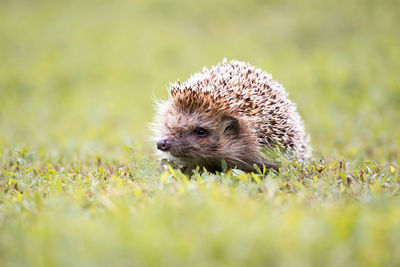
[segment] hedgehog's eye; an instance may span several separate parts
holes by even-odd
[[[207,136],[208,132],[206,129],[199,127],[195,129],[194,132],[197,136],[202,137],[203,137]]]

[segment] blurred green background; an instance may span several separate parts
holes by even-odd
[[[178,78],[183,80],[204,67],[213,65],[225,58],[246,61],[269,72],[286,87],[291,99],[297,104],[311,138],[315,157],[363,159],[396,162],[399,156],[400,140],[400,30],[400,3],[394,0],[306,1],[210,1],[155,1],[102,1],[43,1],[2,0],[0,5],[0,146],[4,149],[26,146],[51,152],[86,151],[96,153],[130,145],[149,155],[154,145],[146,141],[150,133],[147,124],[153,116],[153,98],[166,98],[168,85]]]

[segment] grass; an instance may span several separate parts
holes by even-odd
[[[395,1],[287,1],[182,1],[51,1],[6,0],[0,3],[0,257],[3,266],[94,266],[127,265],[217,266],[236,265],[315,266],[398,266],[400,262],[400,211],[399,206],[400,122],[400,35],[398,30],[400,5]],[[146,124],[151,121],[153,113],[152,97],[166,98],[168,81],[185,80],[190,74],[220,61],[223,57],[245,60],[272,73],[286,88],[302,115],[314,149],[314,160],[306,165],[287,161],[278,172],[243,173],[237,170],[219,174],[199,173],[189,178],[174,170],[161,169],[152,155],[154,144],[147,141],[149,132]]]

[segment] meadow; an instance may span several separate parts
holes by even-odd
[[[393,0],[370,0],[234,1],[122,0],[54,1],[2,0],[0,4],[0,261],[2,266],[349,266],[400,266],[400,29],[400,2]],[[190,178],[175,169],[162,169],[153,154],[156,145],[149,140],[154,98],[166,99],[169,82],[186,79],[192,74],[225,58],[246,61],[269,72],[286,87],[291,99],[296,103],[311,137],[314,158],[310,163],[285,162],[277,173],[263,169],[251,174],[232,169],[224,173],[195,172]]]

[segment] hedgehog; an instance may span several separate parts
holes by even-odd
[[[288,99],[288,95],[283,86],[268,73],[247,63],[234,60],[230,61],[224,60],[209,69],[204,67],[202,71],[194,74],[185,82],[178,81],[171,84],[169,89],[170,99],[163,101],[156,100],[156,115],[152,125],[159,158],[172,162],[187,173],[197,168],[201,170],[218,171],[229,168],[235,168],[248,172],[254,171],[258,168],[276,169],[281,165],[270,157],[268,151],[277,151],[289,160],[305,161],[311,157],[311,149],[309,145],[309,137],[305,132],[304,124],[296,109],[296,105]]]

